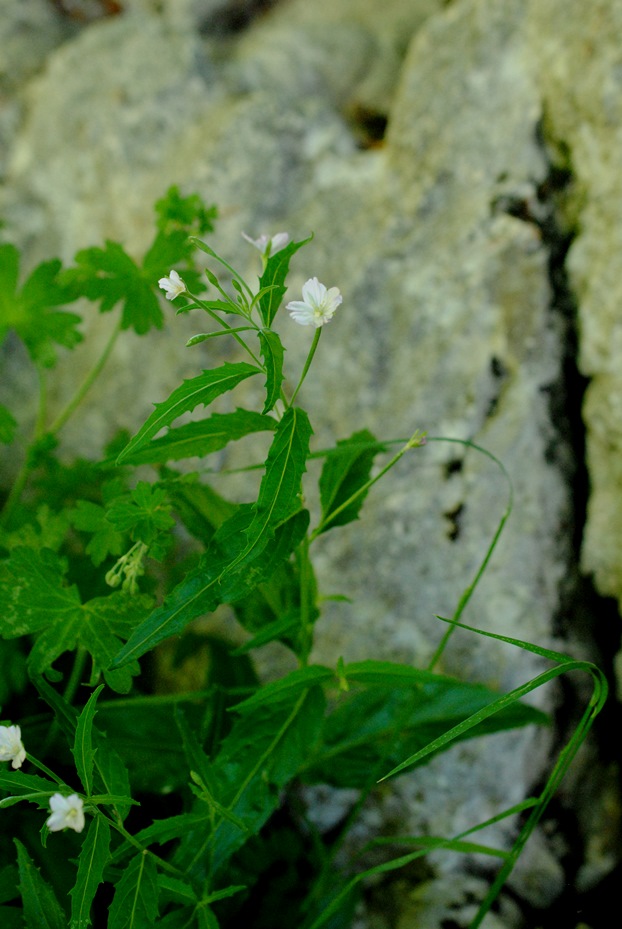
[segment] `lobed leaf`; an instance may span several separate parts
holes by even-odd
[[[0,342],[8,330],[14,330],[25,344],[31,357],[45,367],[52,367],[56,361],[55,344],[71,349],[83,339],[76,326],[81,322],[81,316],[57,308],[75,300],[78,295],[61,280],[61,262],[56,259],[39,264],[26,280],[20,290],[18,286],[19,274],[19,251],[11,244],[0,245]]]
[[[75,293],[100,304],[100,313],[109,312],[119,303],[123,304],[121,322],[122,330],[133,328],[137,334],[144,334],[152,328],[162,329],[163,317],[158,297],[154,291],[155,280],[145,274],[125,251],[119,243],[107,240],[104,248],[92,247],[80,251],[75,255],[76,267],[66,271],[63,276],[64,282],[74,289]]]
[[[299,511],[277,528],[264,547],[256,553],[256,559],[245,558],[243,563],[237,554],[244,539],[244,532],[252,521],[253,512],[241,507],[239,512],[222,524],[196,569],[190,572],[157,609],[137,628],[124,647],[116,656],[111,666],[114,670],[139,657],[170,636],[181,632],[192,619],[212,611],[221,603],[232,603],[243,598],[259,584],[268,578],[299,543],[307,530],[309,517],[308,511]]]

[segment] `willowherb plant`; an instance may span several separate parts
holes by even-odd
[[[322,534],[357,520],[368,492],[405,454],[426,444],[423,432],[395,443],[360,429],[331,448],[312,452],[310,418],[297,401],[327,323],[347,308],[338,289],[311,277],[286,308],[292,320],[313,330],[308,356],[292,390],[284,373],[284,346],[272,324],[283,302],[291,258],[310,240],[292,241],[287,233],[244,238],[261,253],[262,271],[255,287],[199,237],[211,232],[216,211],[172,188],[156,206],[156,236],[139,265],[116,242],[78,252],[73,268],[45,261],[18,287],[19,252],[11,245],[0,246],[0,325],[23,340],[40,382],[40,406],[33,434],[1,513],[0,551],[0,924],[4,927],[183,929],[239,926],[314,929],[350,925],[364,877],[404,866],[435,847],[498,856],[502,866],[472,925],[479,926],[606,697],[604,677],[594,666],[515,640],[492,636],[551,660],[554,667],[508,695],[434,672],[434,665],[459,621],[510,513],[511,500],[475,578],[464,592],[430,667],[424,669],[377,659],[328,667],[310,662],[321,603],[310,553]],[[457,740],[548,720],[519,698],[567,670],[585,669],[595,680],[594,697],[542,792],[492,819],[529,811],[512,850],[488,848],[469,839],[483,824],[458,837],[391,837],[409,850],[361,873],[338,874],[335,857],[365,800],[379,781],[412,769]],[[115,437],[98,462],[79,459],[67,465],[56,456],[57,436],[98,378],[123,329],[142,335],[164,323],[156,282],[181,313],[203,311],[213,328],[189,340],[189,346],[223,337],[236,341],[241,359],[210,368],[185,381],[160,403],[133,437]],[[63,308],[81,297],[120,313],[101,356],[65,408],[48,420],[46,383],[61,350],[72,350],[80,341],[80,316]],[[270,443],[254,502],[233,503],[210,486],[208,467],[190,472],[176,463],[206,458],[242,438],[263,432]],[[146,655],[175,635],[178,656],[202,649],[210,651],[201,690],[159,694]],[[356,788],[359,799],[336,831],[321,836],[298,801],[300,784]],[[176,423],[259,375],[263,385],[261,409],[241,409]],[[187,630],[189,623],[227,603],[248,637],[242,646]],[[255,649],[277,640],[295,655],[297,669],[270,683],[260,682],[250,656]],[[309,457],[324,459],[319,480],[319,513],[310,514],[303,489]],[[0,406],[0,441],[17,452],[18,423],[10,410]],[[191,259],[196,248],[209,256],[208,295]],[[179,544],[181,526],[195,545]]]

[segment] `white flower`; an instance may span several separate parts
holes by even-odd
[[[72,829],[77,832],[81,832],[84,828],[85,822],[82,799],[76,794],[65,796],[59,793],[55,793],[50,798],[49,802],[52,812],[45,824],[51,832],[56,832],[68,828]]]
[[[337,308],[342,302],[342,297],[338,288],[334,287],[328,289],[315,277],[306,281],[302,288],[303,300],[289,302],[286,307],[294,321],[302,325],[312,325],[318,328],[328,322],[333,316]]]
[[[289,234],[285,232],[278,233],[273,236],[269,236],[265,234],[260,235],[258,239],[253,239],[243,232],[242,233],[243,238],[259,250],[265,259],[267,259],[281,250],[289,244],[290,238]]]
[[[167,300],[172,300],[186,291],[186,286],[176,270],[171,270],[170,275],[161,279],[158,281],[159,287],[165,291]]]
[[[13,770],[21,767],[26,758],[26,753],[21,738],[21,731],[19,726],[0,726],[0,761],[11,761]]]

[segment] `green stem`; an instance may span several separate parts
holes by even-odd
[[[307,665],[311,647],[311,628],[309,596],[311,592],[309,550],[309,538],[305,536],[300,545],[297,554],[297,558],[300,581],[300,625],[301,645],[300,664],[302,668]]]
[[[39,383],[38,406],[33,433],[33,437],[26,450],[25,457],[5,502],[0,518],[0,527],[7,526],[13,511],[20,498],[25,487],[32,468],[32,453],[37,443],[44,431],[44,425],[47,407],[47,384],[43,371],[37,367]]]
[[[196,304],[206,311],[227,333],[231,335],[261,369],[265,370],[264,366],[237,331],[236,328],[231,326],[203,301],[192,294],[188,292],[190,297],[194,300]],[[256,325],[249,319],[251,326],[250,328],[257,329]]]
[[[64,691],[63,698],[68,704],[72,704],[81,681],[88,653],[84,646],[79,646],[76,651],[71,673]]]
[[[496,531],[477,572],[471,583],[464,591],[451,618],[451,624],[443,636],[427,667],[428,672],[434,670],[457,626],[455,624],[460,618],[486,570],[507,521],[511,514],[513,506],[513,485],[506,469],[502,462],[486,449],[466,440],[460,440],[441,437],[431,437],[429,441],[453,442],[474,449],[483,454],[495,463],[501,471],[507,482],[509,490],[508,495],[508,502],[498,524]]]
[[[292,406],[297,395],[298,395],[309,369],[318,345],[322,330],[322,327],[317,327],[315,333],[313,341],[298,384],[289,402],[288,406]]]
[[[103,811],[97,810],[98,814],[104,817],[128,843],[142,853],[147,855],[152,858],[160,869],[168,872],[178,878],[185,878],[186,874],[175,867],[143,845],[133,836],[113,817],[107,816]],[[118,849],[113,857],[118,856]]]
[[[119,320],[112,333],[98,361],[86,377],[78,389],[73,397],[57,417],[49,428],[48,432],[53,435],[60,430],[82,402],[95,381],[100,374],[108,360],[118,337],[121,331],[121,320]]]

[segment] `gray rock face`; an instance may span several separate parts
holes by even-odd
[[[7,127],[8,147],[0,207],[14,237],[26,245],[29,264],[56,253],[68,261],[77,249],[116,237],[138,254],[149,239],[153,201],[173,182],[219,204],[218,249],[241,267],[254,267],[239,234],[287,229],[298,238],[314,230],[314,242],[296,258],[291,292],[313,275],[342,290],[345,302],[321,341],[315,384],[304,386],[319,446],[366,425],[382,438],[410,435],[417,428],[483,445],[505,463],[515,488],[513,517],[463,621],[485,630],[550,646],[570,553],[571,494],[565,462],[571,452],[552,415],[549,391],[560,380],[566,324],[555,310],[548,265],[552,247],[541,231],[550,161],[572,167],[573,179],[557,221],[579,229],[567,265],[580,310],[581,370],[592,378],[585,408],[592,493],[582,561],[603,592],[621,598],[622,424],[619,306],[621,73],[617,37],[622,33],[622,7],[614,0],[585,5],[578,0],[326,0],[282,2],[226,36],[213,25],[226,3],[169,2],[124,4],[126,12],[68,34],[57,23],[15,81],[20,116]],[[351,595],[356,605],[331,604],[318,628],[317,661],[384,657],[426,666],[445,630],[435,615],[449,616],[475,574],[507,504],[507,484],[491,460],[457,444],[433,442],[407,459],[371,497],[361,524],[327,538],[318,556],[322,589]],[[409,830],[456,833],[523,798],[545,767],[548,736],[524,731],[460,747],[399,784],[396,795]],[[151,407],[202,362],[181,348],[197,323],[175,321],[170,313],[167,333],[151,337],[148,363],[129,337],[107,369],[105,408],[87,407],[89,438],[78,422],[65,433],[65,447],[95,452],[116,425],[135,428]],[[541,660],[503,644],[457,631],[443,659],[443,669],[508,690],[538,673]],[[523,889],[537,884],[538,906],[560,892],[560,875],[552,854],[545,887],[541,852],[523,865]],[[309,333],[282,321],[291,371],[306,355]],[[59,387],[59,402],[76,381],[73,363]],[[387,133],[381,144],[368,130],[387,119]],[[75,353],[76,363],[88,367],[89,345]],[[508,841],[505,824],[490,840]],[[2,27],[17,35],[16,16]],[[537,694],[540,704],[551,707],[552,696]],[[439,857],[439,872],[456,867]]]

